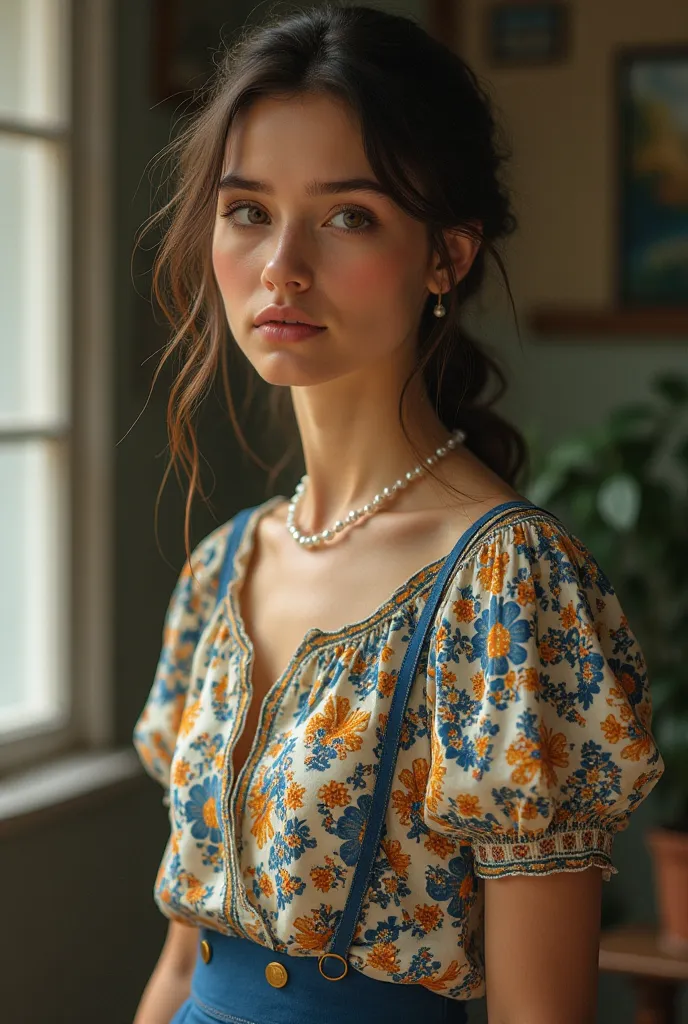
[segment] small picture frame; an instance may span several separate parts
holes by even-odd
[[[618,265],[617,298],[621,306],[672,309],[688,307],[688,45],[623,49],[617,56],[617,105],[619,192]]]
[[[513,0],[509,2],[491,3],[486,10],[486,50],[492,66],[532,66],[559,62],[569,54],[570,22],[570,4],[561,0],[551,2],[527,2],[523,0]]]

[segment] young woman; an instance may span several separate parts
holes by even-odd
[[[169,925],[168,939],[139,1007],[135,1024],[409,1022],[465,1021],[467,1003],[486,994],[489,1024],[580,1024],[594,1020],[601,883],[612,875],[612,840],[661,775],[663,765],[650,731],[650,699],[643,657],[609,581],[586,548],[549,513],[532,505],[515,489],[524,460],[523,440],[491,409],[485,393],[498,371],[460,326],[464,302],[480,288],[488,258],[513,227],[489,101],[462,60],[407,19],[364,7],[325,4],[280,17],[246,34],[228,56],[206,105],[180,139],[180,179],[159,261],[158,292],[176,326],[169,351],[183,356],[170,401],[172,455],[190,471],[192,498],[199,465],[191,412],[237,346],[256,374],[292,400],[306,471],[293,497],[278,495],[220,525],[191,552],[186,518],[187,562],[170,600],[158,671],[133,737],[145,767],[165,788],[171,829],[153,894]]]

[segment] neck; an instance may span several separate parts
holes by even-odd
[[[327,395],[299,392],[294,397],[294,405],[301,436],[308,479],[298,509],[298,526],[302,532],[316,533],[347,517],[348,513],[370,503],[385,487],[390,488],[445,443],[450,434],[434,412],[425,394],[407,392],[406,428],[411,441],[420,453],[420,459],[406,437],[399,420],[398,395],[378,391],[369,385],[364,395],[355,387],[341,400],[341,379],[339,400],[336,404],[327,400]],[[417,492],[423,483],[418,479],[405,493]]]

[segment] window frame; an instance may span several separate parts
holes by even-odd
[[[57,585],[53,594],[66,605],[61,680],[66,711],[62,722],[41,725],[29,723],[16,731],[0,733],[0,783],[60,755],[112,748],[114,734],[112,633],[113,443],[113,375],[111,371],[113,320],[113,128],[114,6],[111,0],[65,0],[69,44],[66,123],[37,122],[0,116],[0,133],[55,140],[63,144],[67,178],[68,210],[64,221],[68,259],[64,357],[68,363],[66,425],[0,427],[0,442],[33,439],[60,441],[64,518],[58,525],[65,550],[56,563],[65,569],[64,590]]]

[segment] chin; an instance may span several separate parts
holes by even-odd
[[[306,353],[298,354],[283,349],[266,354],[262,353],[256,357],[256,352],[252,353],[254,358],[250,358],[245,349],[244,352],[258,374],[268,384],[285,387],[300,387],[324,384],[354,372],[356,367],[333,367],[331,361],[306,356]]]
[[[313,386],[327,383],[343,375],[336,373],[318,373],[314,367],[310,370],[275,365],[273,361],[266,361],[269,365],[254,365],[254,367],[264,381],[270,385],[286,387],[300,387]]]

